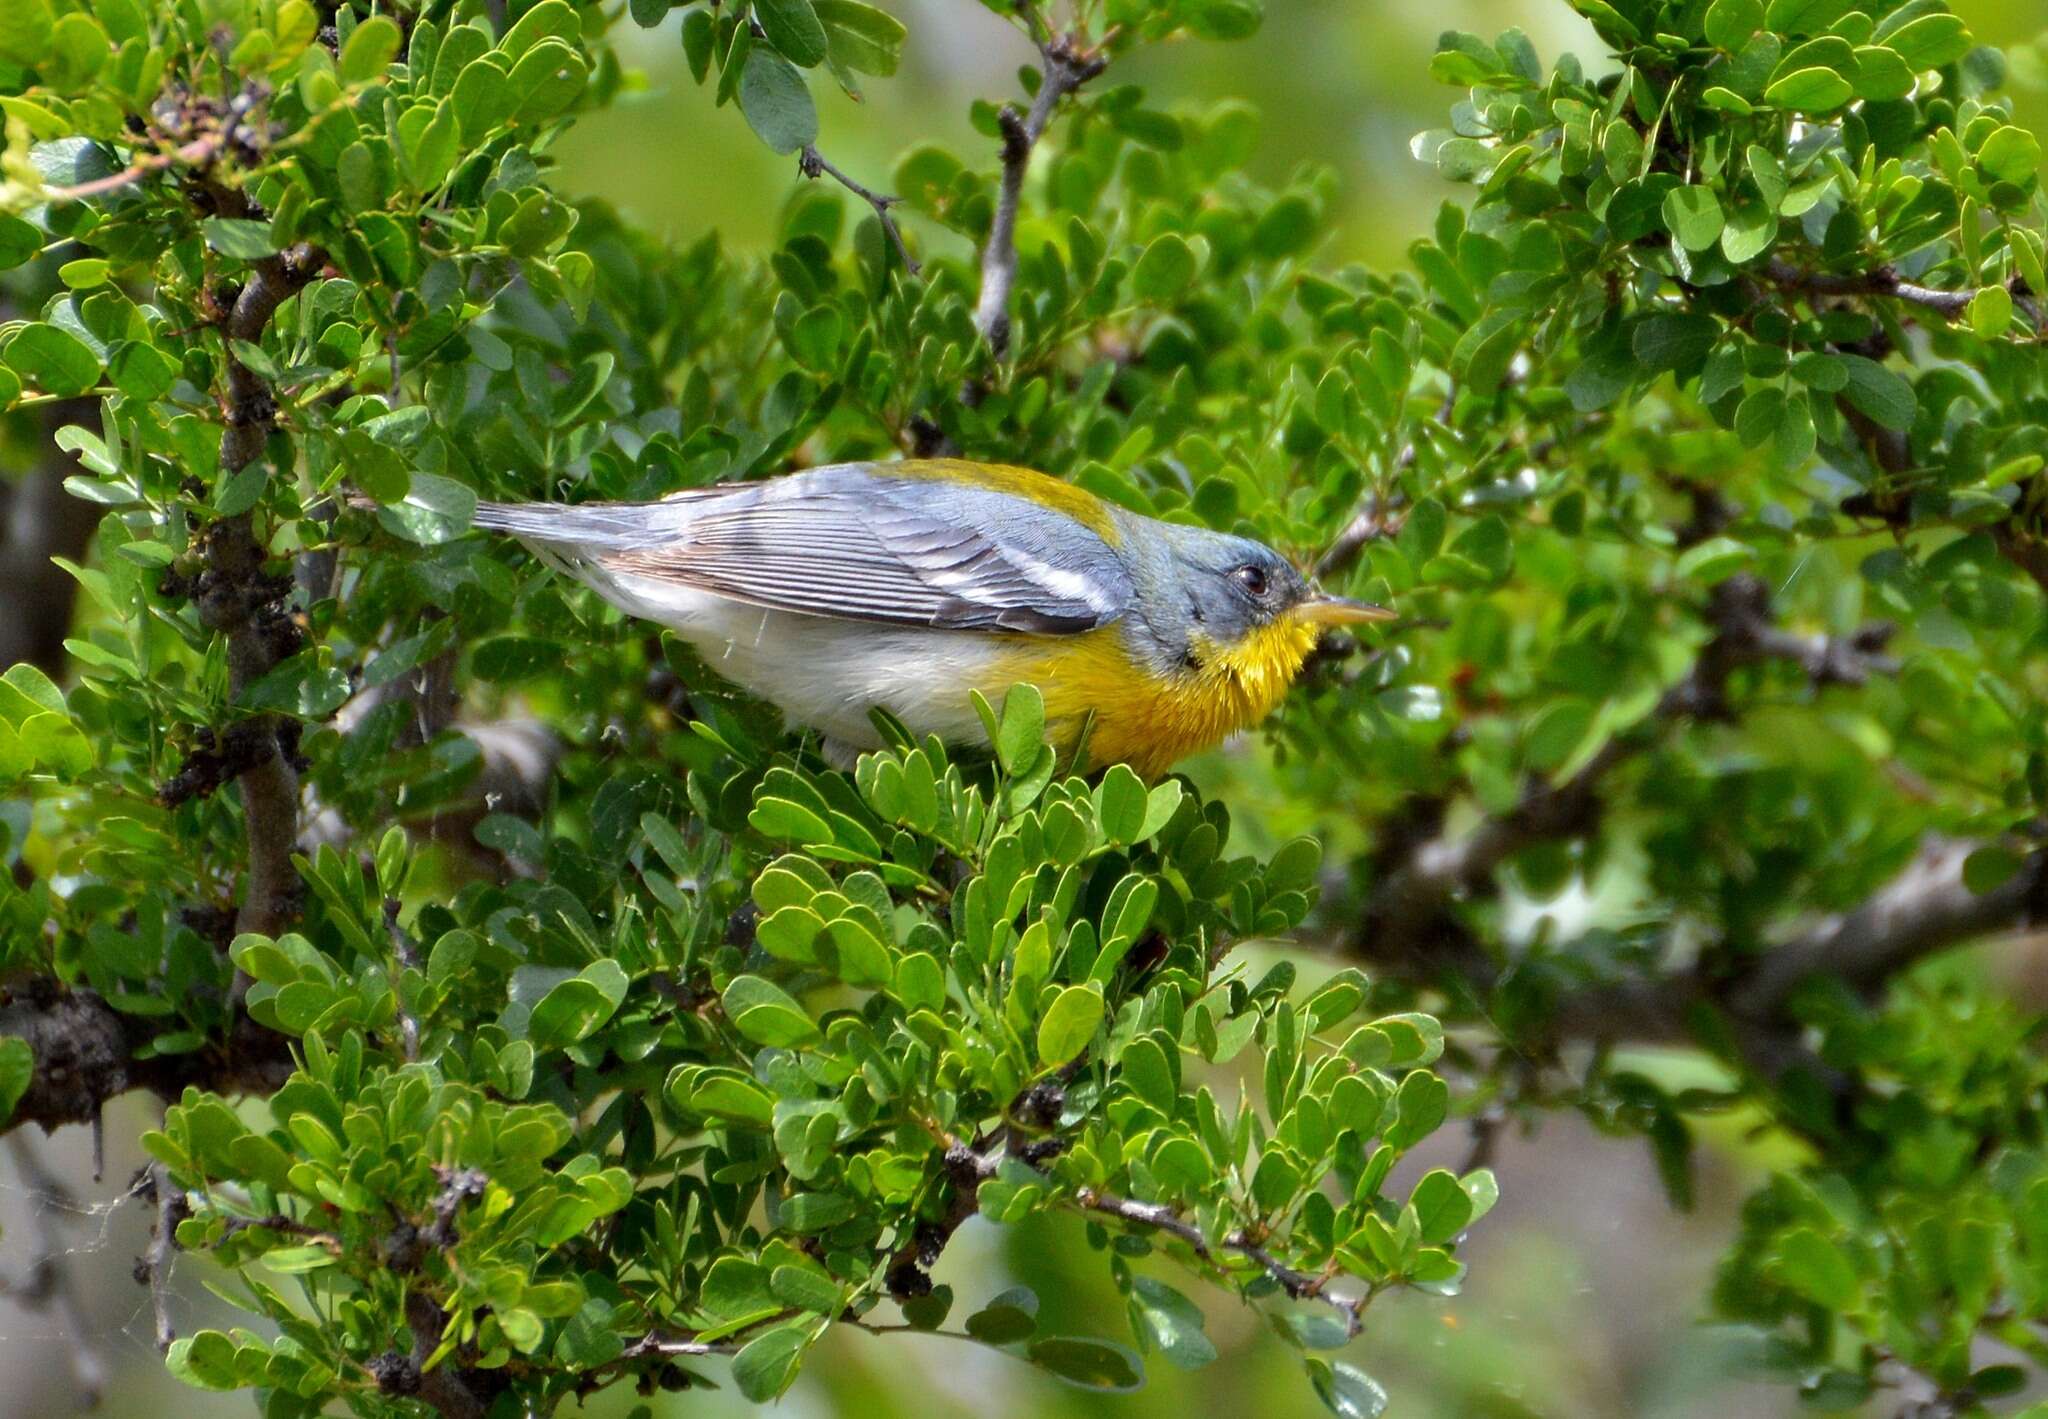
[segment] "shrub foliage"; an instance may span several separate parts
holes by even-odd
[[[1162,103],[1117,76],[1135,49],[1250,35],[1258,0],[1111,0],[1059,14],[985,0],[1017,28],[1023,89],[872,178],[835,164],[812,90],[888,79],[914,35],[861,0],[607,6],[556,0],[8,0],[0,15],[1,415],[19,436],[50,417],[68,492],[101,510],[65,664],[0,679],[1,1117],[55,1127],[134,1087],[170,1101],[149,1135],[158,1281],[177,1250],[204,1255],[250,1327],[160,1338],[182,1379],[259,1393],[266,1415],[530,1414],[616,1382],[679,1388],[725,1375],[752,1399],[781,1394],[827,1328],[946,1330],[1096,1388],[1216,1355],[1161,1255],[1263,1308],[1339,1415],[1377,1415],[1386,1397],[1339,1349],[1389,1288],[1456,1289],[1459,1237],[1492,1204],[1494,1132],[1559,1107],[1648,1139],[1681,1206],[1695,1121],[1735,1107],[1806,1146],[1750,1203],[1712,1300],[1773,1367],[1832,1404],[1894,1387],[1953,1416],[1992,1411],[2048,1358],[2048,1116],[2036,1021],[1979,975],[1922,959],[2045,914],[2043,594],[2048,585],[2041,148],[1998,97],[2006,63],[1935,0],[1574,0],[1606,52],[1547,66],[1524,36],[1445,35],[1429,69],[1464,95],[1414,152],[1462,190],[1394,273],[1332,263],[1328,172],[1252,182],[1257,115],[1229,96]],[[1134,509],[1253,533],[1407,617],[1381,645],[1329,644],[1253,763],[1215,763],[1261,821],[1235,856],[1230,812],[1187,782],[1057,766],[1030,686],[986,708],[986,754],[891,738],[842,774],[686,650],[468,527],[478,497],[638,497],[840,459],[939,451],[1038,466]],[[733,254],[710,232],[671,246],[551,184],[551,143],[629,83],[610,40],[675,10],[694,79],[797,167],[773,251]],[[1130,1307],[1127,1337],[1043,1333],[1028,1292],[954,1294],[929,1273],[957,1227],[1077,1213]],[[1475,1132],[1469,1168],[1391,1171],[1456,1110]],[[1253,972],[1234,947],[1298,932],[1340,960]],[[1685,1086],[1629,1046],[1688,1043],[1712,1065]]]

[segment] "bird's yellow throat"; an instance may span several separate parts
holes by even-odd
[[[1086,752],[1092,763],[1126,762],[1148,779],[1163,774],[1176,762],[1260,721],[1284,698],[1323,630],[1309,618],[1290,612],[1231,645],[1199,641],[1192,646],[1197,664],[1163,673],[1132,658],[1119,628],[1109,627],[1056,643],[1030,642],[996,662],[1002,684],[982,687],[984,693],[998,698],[1012,682],[1034,683],[1045,696],[1048,726],[1066,750],[1092,708],[1096,718]]]

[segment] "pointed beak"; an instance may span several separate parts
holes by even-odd
[[[1317,625],[1332,627],[1395,620],[1397,613],[1385,607],[1358,600],[1313,593],[1295,608],[1295,614]]]

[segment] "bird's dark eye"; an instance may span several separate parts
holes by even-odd
[[[1247,564],[1237,568],[1233,574],[1235,579],[1242,589],[1255,598],[1262,598],[1268,590],[1268,578],[1264,569],[1254,564]]]

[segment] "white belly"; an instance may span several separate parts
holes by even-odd
[[[891,626],[763,609],[657,579],[617,574],[588,580],[609,600],[628,612],[665,625],[690,642],[714,669],[743,688],[777,705],[793,724],[815,729],[844,748],[875,748],[881,743],[867,712],[879,705],[896,714],[916,735],[935,734],[949,743],[978,743],[985,735],[967,693],[971,687],[990,693],[999,639],[982,633]]]

